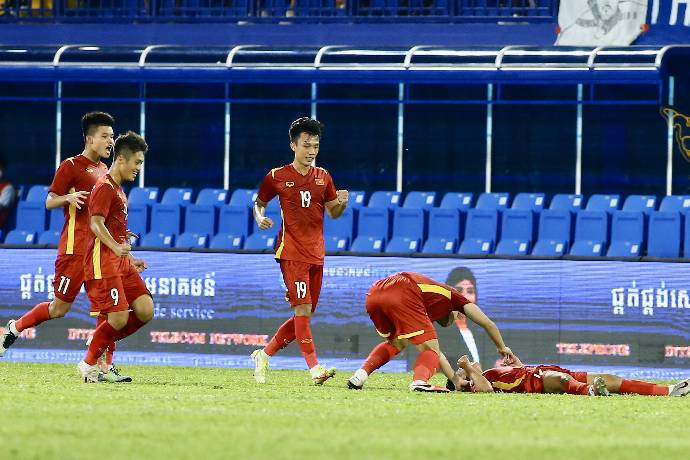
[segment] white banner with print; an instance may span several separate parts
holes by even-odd
[[[628,1],[620,0],[561,0],[558,18],[560,32],[556,41],[555,45],[586,46],[628,46],[640,35],[647,13],[647,0]]]

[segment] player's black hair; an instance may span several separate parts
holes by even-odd
[[[145,155],[149,147],[143,137],[132,131],[128,131],[127,133],[119,135],[115,141],[115,144],[113,158],[113,162],[119,155],[123,155],[126,159],[130,159],[131,155],[141,150]]]
[[[459,282],[463,280],[469,280],[475,288],[475,295],[479,296],[478,295],[476,279],[473,273],[469,268],[465,267],[457,267],[451,271],[447,277],[446,284],[453,287]]]
[[[309,134],[321,137],[322,130],[324,129],[324,124],[315,119],[307,117],[301,117],[291,123],[289,129],[290,142],[296,142],[301,133],[305,132]]]
[[[93,130],[98,128],[100,126],[108,126],[113,127],[115,121],[114,117],[107,113],[103,112],[89,112],[84,115],[81,119],[81,124],[84,140],[88,134],[89,135],[93,134]]]

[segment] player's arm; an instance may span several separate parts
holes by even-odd
[[[330,217],[334,219],[340,217],[343,213],[347,206],[349,199],[349,192],[346,190],[337,190],[335,199],[325,203],[325,207]]]
[[[82,209],[82,206],[84,206],[89,195],[89,192],[85,191],[79,191],[63,195],[58,195],[52,192],[49,192],[45,202],[45,206],[49,210],[62,207],[66,205],[74,205],[78,209]]]
[[[439,352],[439,356],[440,370],[447,378],[452,380],[455,373],[454,369],[452,367],[443,352]]]
[[[265,214],[267,203],[263,202],[257,197],[254,204],[253,209],[254,218],[256,222],[260,229],[264,230],[272,227],[274,222],[270,218],[265,216]]]
[[[493,388],[491,384],[483,375],[480,366],[476,363],[471,363],[466,355],[463,355],[458,361],[459,368],[466,372],[467,380],[471,380],[473,384],[475,392],[494,392]]]
[[[98,215],[93,215],[90,219],[90,229],[99,239],[102,242],[109,248],[119,257],[128,255],[131,249],[130,243],[126,241],[119,243],[114,239],[108,230],[105,225],[105,217]]]
[[[469,303],[464,305],[464,312],[465,316],[483,328],[489,336],[496,346],[498,353],[505,358],[504,359],[507,365],[512,365],[516,357],[515,356],[510,348],[506,346],[499,330],[494,322],[489,318],[483,312],[476,304]]]

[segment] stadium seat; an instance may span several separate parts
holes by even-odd
[[[436,192],[410,191],[407,195],[404,201],[403,208],[412,208],[429,209],[435,206]]]
[[[656,196],[650,195],[629,195],[625,200],[622,209],[624,211],[641,211],[648,217],[651,212],[655,211],[657,201]]]
[[[574,242],[570,251],[570,255],[581,256],[600,256],[604,254],[608,240],[608,216],[606,211],[585,211],[578,212],[576,219],[575,237]]]
[[[509,193],[482,193],[479,197],[476,204],[475,208],[478,209],[496,210],[501,211],[507,209],[510,197]]]
[[[376,249],[374,242],[380,240],[385,244],[387,240],[389,232],[389,220],[387,208],[366,208],[360,209],[358,217],[358,235],[353,242],[351,250],[357,251],[359,247],[372,248]],[[383,247],[379,244],[378,246],[382,251]],[[361,242],[357,242],[361,239]]]
[[[60,240],[61,232],[49,229],[41,233],[38,238],[38,244],[54,245],[58,245]]]
[[[64,211],[63,207],[59,207],[53,209],[49,211],[49,225],[48,229],[50,230],[61,231],[64,225],[65,220],[64,219]]]
[[[377,191],[372,194],[368,204],[368,208],[382,208],[391,209],[396,208],[400,206],[400,192],[390,191]]]
[[[167,235],[173,234],[176,235],[180,233],[181,225],[181,215],[182,217],[180,206],[176,204],[165,204],[159,203],[153,205],[151,214],[150,227],[150,233],[161,233]]]
[[[49,185],[35,185],[31,186],[24,201],[29,202],[34,202],[41,203],[45,204],[49,189]]]
[[[467,211],[472,207],[473,199],[473,193],[451,192],[447,192],[443,197],[439,206],[440,208],[449,209],[457,209],[463,211]]]
[[[341,216],[336,219],[332,219],[327,214],[324,218],[324,237],[337,237],[337,241],[344,239],[348,241],[348,245],[352,239],[354,231],[354,210],[348,206],[346,207]]]
[[[181,188],[171,187],[165,191],[161,200],[161,204],[176,204],[182,206],[186,206],[190,204],[192,199],[192,188]]]
[[[571,221],[572,217],[569,209],[551,209],[542,211],[539,221],[538,238],[531,255],[546,256],[561,256],[567,253],[570,245],[571,233]]]
[[[382,252],[385,248],[385,239],[371,236],[365,236],[361,235],[356,238],[351,247],[349,251],[358,252]]]
[[[229,194],[227,190],[223,189],[203,188],[199,193],[196,200],[195,204],[200,205],[210,205],[218,207],[225,205],[228,199]]]
[[[448,254],[454,253],[457,249],[458,241],[462,238],[461,231],[461,212],[457,209],[432,208],[429,212],[429,222],[428,237],[421,251],[425,253]]]
[[[554,210],[566,210],[572,213],[576,213],[582,209],[583,200],[583,196],[580,194],[556,194],[551,201],[549,209]]]
[[[366,197],[366,191],[349,191],[349,197],[348,206],[349,208],[358,209],[364,206],[365,201]]]
[[[683,228],[684,228],[682,236],[683,236],[683,254],[685,258],[690,258],[690,212],[684,214],[684,224]]]
[[[232,192],[229,204],[232,205],[242,205],[252,207],[254,203],[257,196],[257,189],[237,189]]]
[[[149,206],[143,203],[128,204],[128,228],[140,237],[148,233],[149,224]]]
[[[209,236],[206,234],[197,233],[193,232],[185,232],[178,236],[175,242],[174,247],[179,248],[204,248],[208,246],[209,240]]]
[[[174,243],[175,235],[169,234],[165,234],[158,232],[152,232],[145,235],[144,236],[141,241],[141,246],[146,247],[172,247],[173,243]]]
[[[152,205],[158,202],[159,191],[159,187],[133,187],[129,193],[128,200],[128,204],[143,204]]]
[[[215,249],[242,249],[245,237],[241,236],[234,235],[227,233],[218,233],[212,238],[208,248]]]
[[[651,213],[649,220],[647,248],[647,255],[651,257],[660,257],[675,258],[680,256],[681,236],[681,217],[679,213],[675,211],[666,212],[660,211]]]
[[[530,252],[533,235],[533,211],[529,209],[507,209],[503,212],[502,219],[502,230],[501,239],[497,245],[495,253],[498,255],[526,255]]]
[[[586,210],[591,211],[605,211],[611,213],[616,210],[618,210],[620,199],[619,195],[605,195],[595,194],[590,197],[587,204]]]
[[[25,230],[31,232],[41,233],[46,230],[48,219],[48,213],[43,202],[31,202],[23,201],[18,204],[15,230]]]
[[[644,213],[641,211],[613,211],[611,230],[611,243],[606,256],[615,257],[638,257],[641,253],[643,240],[644,238]]]
[[[498,213],[496,210],[484,209],[471,209],[468,212],[465,228],[465,238],[460,246],[458,254],[491,254],[493,250],[497,235],[498,223]]]
[[[276,237],[274,232],[268,231],[264,231],[260,233],[254,233],[245,239],[244,249],[253,250],[273,250],[275,245]]]
[[[23,230],[11,230],[7,235],[5,239],[4,244],[21,245],[28,245],[35,244],[36,240],[36,233]]]
[[[207,205],[195,204],[186,206],[185,219],[185,233],[195,233],[205,235],[212,235],[216,233],[216,211],[214,205]]]
[[[421,243],[424,237],[425,229],[425,211],[420,208],[415,207],[411,208],[399,208],[395,210],[394,214],[393,235],[385,250],[387,252],[402,252],[409,253],[418,252],[421,248]]]
[[[539,212],[544,209],[545,199],[545,193],[518,193],[515,198],[511,207],[511,209],[522,210],[530,210],[535,212]]]
[[[685,212],[690,211],[690,195],[670,195],[663,198],[660,204],[659,211],[669,212],[674,211],[679,212],[684,214]]]
[[[332,235],[334,236],[324,236],[325,248],[326,251],[345,251],[349,250],[350,243],[350,239],[348,238]]]
[[[219,215],[218,233],[228,234],[234,237],[240,237],[245,238],[249,233],[253,220],[250,209],[244,205],[226,205],[221,208]]]

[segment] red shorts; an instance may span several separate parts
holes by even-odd
[[[323,272],[323,265],[315,265],[302,262],[286,260],[279,261],[285,284],[287,288],[286,299],[292,307],[300,305],[308,304],[312,305],[312,312],[315,311],[319,298],[322,284]]]
[[[86,281],[86,288],[87,294],[91,302],[91,316],[96,316],[113,312],[128,310],[130,305],[139,297],[143,295],[151,295],[139,273],[133,267],[124,275],[100,279],[90,280]]]
[[[55,262],[55,275],[53,283],[54,293],[55,297],[70,304],[74,302],[81,288],[84,281],[84,261],[82,255],[70,255],[64,254],[58,256]]]
[[[529,378],[525,384],[525,391],[529,393],[543,393],[543,383],[542,374],[549,371],[563,373],[572,376],[575,380],[583,383],[587,383],[587,372],[573,372],[568,369],[553,365],[541,365],[533,367],[535,368],[529,371]]]
[[[403,276],[393,277],[389,277],[374,284],[367,293],[366,304],[367,311],[379,335],[390,340],[395,339],[409,339],[413,344],[418,345],[427,341],[438,338],[427,313],[420,289],[414,282]]]

